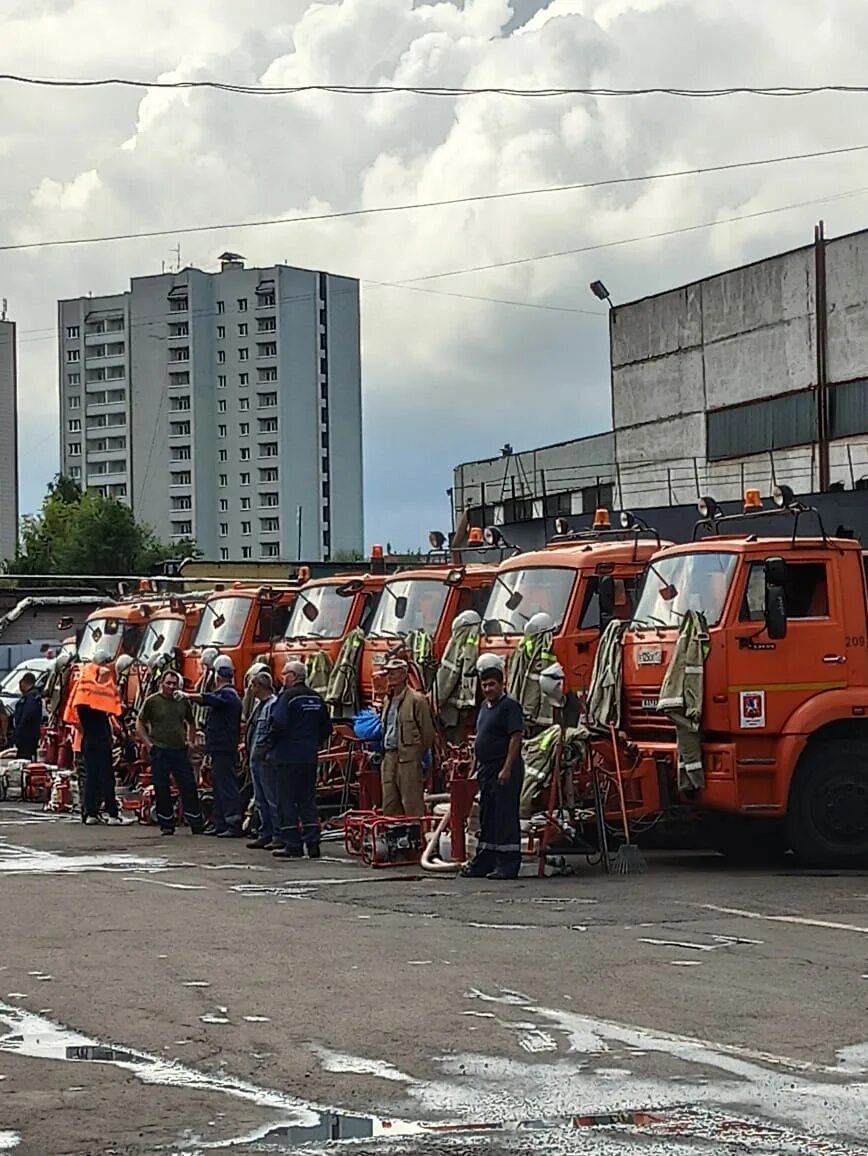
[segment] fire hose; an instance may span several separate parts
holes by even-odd
[[[447,862],[434,858],[435,851],[439,852],[440,837],[445,830],[449,823],[451,814],[451,805],[447,804],[445,809],[429,838],[421,857],[420,864],[423,869],[435,873],[456,873],[461,870],[463,863],[451,861]]]

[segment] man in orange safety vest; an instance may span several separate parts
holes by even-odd
[[[82,814],[84,822],[90,826],[104,822],[113,825],[121,825],[116,797],[112,754],[113,742],[111,720],[122,715],[122,706],[110,654],[98,649],[91,661],[85,664],[81,670],[65,712],[65,721],[77,724],[82,734],[81,751],[85,768],[85,781]],[[105,807],[106,819],[100,817],[101,805]]]

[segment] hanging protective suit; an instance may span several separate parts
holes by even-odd
[[[524,720],[531,725],[549,727],[555,718],[553,705],[543,694],[540,688],[540,674],[557,660],[552,651],[553,631],[550,627],[551,621],[547,614],[534,616],[527,624],[525,636],[511,657],[508,670],[507,693],[521,704]],[[534,618],[547,619],[546,627],[533,633],[527,633],[534,628]]]
[[[319,649],[308,657],[306,662],[307,676],[306,681],[308,688],[323,696],[327,693],[332,670],[332,664],[328,654],[323,650]]]
[[[623,659],[622,650],[622,640],[628,625],[626,621],[613,619],[604,630],[601,636],[591,675],[587,699],[587,722],[590,729],[607,729],[611,725],[619,729],[621,718],[622,682]]]
[[[365,637],[364,631],[359,627],[349,633],[344,640],[329,678],[324,697],[334,720],[351,720],[359,708],[359,664]]]
[[[675,727],[678,750],[677,783],[679,791],[697,790],[705,786],[705,779],[702,755],[701,725],[704,681],[704,663],[709,651],[708,629],[704,618],[700,612],[691,610],[686,612],[680,626],[679,633],[660,691],[658,710],[672,721]]]
[[[520,817],[525,820],[533,815],[540,795],[550,782],[557,760],[558,744],[562,734],[561,727],[556,724],[523,742],[523,755],[525,774],[520,800]],[[562,804],[569,808],[574,803],[573,780],[573,770],[584,758],[586,741],[590,735],[586,727],[580,726],[563,729],[563,748],[560,761],[561,793]]]
[[[457,725],[462,711],[473,710],[477,700],[477,674],[476,665],[479,653],[481,617],[473,611],[466,611],[454,620],[450,639],[436,672],[433,697],[435,710],[446,727],[453,727]]]
[[[411,631],[406,640],[406,651],[419,673],[423,689],[426,693],[432,689],[436,674],[437,666],[434,656],[432,638],[423,628]]]

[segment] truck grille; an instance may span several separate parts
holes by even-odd
[[[630,738],[670,742],[675,740],[675,728],[669,719],[657,711],[657,703],[659,696],[659,686],[634,687],[625,689],[624,698],[625,709],[622,724],[626,729]]]

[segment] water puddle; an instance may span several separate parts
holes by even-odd
[[[21,1137],[15,1132],[4,1130],[0,1130],[0,1153],[7,1152],[11,1152],[18,1147],[21,1141]]]
[[[134,871],[153,873],[169,869],[172,865],[164,857],[142,857],[127,853],[78,854],[64,855],[48,851],[38,851],[31,848],[12,845],[0,841],[0,874],[16,875],[21,874],[31,875],[74,874],[97,871],[111,872]]]

